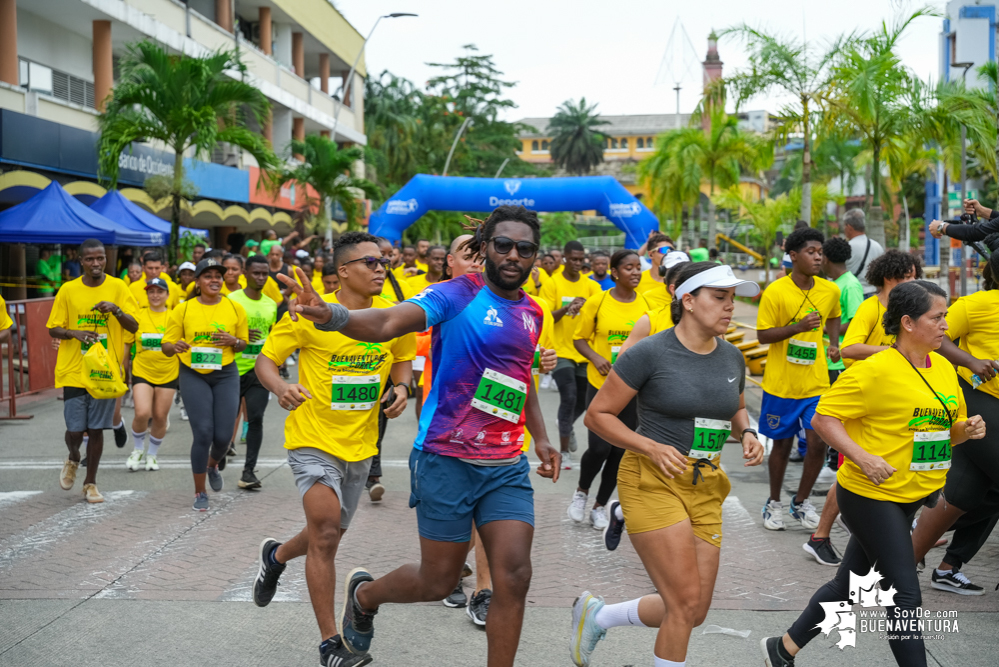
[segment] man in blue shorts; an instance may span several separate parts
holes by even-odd
[[[373,635],[373,618],[381,604],[439,601],[451,593],[461,577],[474,519],[489,561],[493,582],[493,594],[486,627],[490,666],[511,667],[518,647],[531,571],[530,553],[534,529],[533,492],[527,458],[521,451],[525,425],[535,439],[535,451],[541,461],[539,475],[557,480],[560,463],[559,451],[551,447],[532,380],[532,365],[543,326],[544,310],[520,288],[531,273],[541,234],[537,214],[522,207],[499,206],[474,232],[465,249],[484,258],[484,273],[467,274],[429,287],[416,296],[392,308],[350,311],[321,300],[304,280],[305,287],[279,276],[298,296],[288,315],[309,319],[322,331],[338,331],[356,340],[378,342],[432,327],[431,356],[435,378],[421,415],[419,431],[411,457],[411,506],[416,508],[421,546],[421,563],[405,565],[376,580],[362,567],[348,573],[340,630],[346,646],[355,653],[367,652]]]
[[[817,230],[807,227],[794,230],[787,238],[784,247],[792,262],[791,273],[772,282],[763,293],[757,317],[758,341],[769,346],[762,388],[764,392],[759,427],[760,433],[774,440],[769,459],[770,495],[763,509],[764,527],[771,530],[784,530],[781,492],[785,473],[792,446],[801,427],[806,430],[807,448],[797,495],[790,500],[789,514],[808,530],[815,530],[820,518],[808,497],[824,462],[826,446],[811,427],[811,421],[822,393],[830,387],[823,331],[829,335],[828,356],[834,360],[840,359],[838,346],[841,310],[839,286],[818,276],[823,266],[823,234]]]

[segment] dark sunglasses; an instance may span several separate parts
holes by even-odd
[[[367,269],[374,271],[379,264],[384,268],[387,268],[391,262],[391,260],[387,258],[381,257],[366,256],[357,259],[344,262],[343,266],[357,262],[364,262]]]
[[[496,252],[502,255],[507,255],[516,247],[518,255],[522,258],[529,258],[535,255],[538,250],[538,244],[527,241],[514,241],[506,237],[495,237],[490,240]]]

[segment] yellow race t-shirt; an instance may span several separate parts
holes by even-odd
[[[666,330],[674,326],[671,314],[671,308],[669,304],[664,307],[650,310],[646,313],[650,321],[650,336]]]
[[[218,345],[212,342],[212,335],[217,332],[226,332],[244,341],[249,340],[248,319],[245,311],[240,304],[223,296],[218,304],[204,305],[196,298],[189,299],[171,312],[163,342],[175,343],[182,340],[191,345],[191,350],[177,355],[182,363],[203,375],[235,362],[235,353],[233,347]],[[221,358],[217,357],[213,351],[221,350]],[[192,362],[192,355],[197,355],[196,359]]]
[[[404,279],[395,278],[402,294],[402,300],[398,299],[394,288],[387,274],[383,286],[383,290],[380,296],[385,299],[397,304],[414,296],[418,293],[413,287],[408,279]]]
[[[100,286],[90,287],[83,283],[82,277],[65,283],[57,292],[46,327],[50,328],[61,327],[69,330],[96,331],[103,345],[109,350],[112,360],[122,363],[126,333],[114,316],[93,310],[98,302],[107,301],[116,305],[126,314],[135,316],[139,308],[129,289],[120,279],[105,274],[104,280]],[[83,355],[90,346],[83,346],[79,340],[73,338],[66,340],[61,340],[54,374],[56,387],[83,387],[80,377]]]
[[[537,391],[540,383],[540,352],[541,348],[548,349],[554,349],[555,345],[554,336],[554,323],[550,305],[541,298],[536,296],[528,295],[542,308],[543,316],[542,330],[537,345],[535,359],[532,366],[532,374],[534,382],[535,391]],[[524,434],[525,436],[522,451],[527,452],[530,448],[532,440],[531,434],[525,425]]]
[[[620,348],[629,335],[637,320],[649,310],[648,304],[641,294],[636,294],[634,300],[629,303],[619,302],[608,290],[597,296],[589,299],[580,311],[578,324],[573,339],[587,341],[594,352],[613,364],[616,360]],[[587,378],[589,383],[598,389],[602,386],[606,379],[596,368],[594,364],[587,364]]]
[[[946,317],[949,328],[946,335],[952,340],[960,339],[960,348],[978,359],[999,360],[999,290],[993,289],[977,292],[960,298],[951,305]],[[980,385],[977,389],[999,399],[999,379],[993,379]],[[960,366],[957,371],[969,384],[973,384],[971,370]]]
[[[427,274],[425,273],[409,278],[407,281],[411,290],[416,294],[418,294],[430,286],[437,283],[432,283],[427,280]],[[385,287],[383,287],[383,293],[387,291]]]
[[[319,332],[308,320],[292,321],[290,317],[284,317],[275,325],[267,339],[261,354],[280,366],[292,352],[299,348],[299,383],[309,390],[312,397],[285,418],[285,449],[315,447],[346,461],[361,461],[377,454],[379,400],[393,364],[413,360],[416,348],[415,334],[410,334],[382,343],[360,342],[338,333]],[[394,303],[374,296],[372,308],[390,308]],[[322,296],[326,302],[338,303],[335,293]]]
[[[5,301],[1,295],[0,297],[0,332],[5,331],[13,325],[13,322],[8,313]]]
[[[966,407],[953,365],[934,352],[929,355],[927,369],[915,369],[896,349],[887,349],[856,363],[841,375],[820,400],[816,412],[842,421],[850,438],[867,452],[881,457],[897,471],[879,486],[874,485],[848,457],[837,473],[837,482],[849,491],[873,499],[907,503],[921,499],[944,486],[950,459],[950,428],[944,405],[954,423],[968,418]]]
[[[145,289],[147,281],[144,273],[138,280],[129,284],[128,288],[140,308],[149,308],[149,303],[147,293]],[[165,280],[168,286],[168,297],[165,305],[169,309],[173,309],[183,301],[185,297],[184,293],[177,284],[173,282],[162,272],[159,277]]]
[[[530,274],[522,287],[527,294],[533,296],[540,296],[541,291],[544,286],[544,284],[550,280],[550,278],[544,269],[538,268],[538,284],[536,287],[534,279]]]
[[[636,287],[636,291],[641,294],[659,289],[666,293],[666,288],[663,282],[656,281],[652,276],[652,270],[658,271],[658,267],[653,266],[651,269],[642,272],[640,283]]]
[[[876,294],[863,301],[858,308],[845,333],[841,345],[841,349],[856,344],[861,344],[875,346],[891,346],[895,341],[895,336],[890,336],[884,332],[883,319],[886,310]],[[844,363],[848,368],[856,361],[852,359],[844,359]]]
[[[663,308],[668,308],[672,300],[672,296],[664,284],[657,284],[658,289],[654,288],[644,292],[639,291],[645,298],[651,309],[656,310]]]
[[[576,282],[569,282],[561,272],[553,274],[542,286],[540,297],[549,304],[553,311],[568,305],[577,297],[589,299],[602,293],[600,287],[595,281],[580,276]],[[586,359],[576,351],[573,345],[573,339],[580,315],[575,317],[565,316],[555,323],[554,328],[555,347],[558,357],[572,360],[578,363],[586,363]]]
[[[813,287],[808,290],[799,289],[790,276],[784,276],[771,283],[762,294],[757,319],[757,328],[763,330],[783,327],[796,323],[813,311],[819,311],[821,321],[817,329],[797,334],[787,339],[770,344],[762,387],[767,393],[780,398],[799,399],[817,396],[829,387],[826,354],[823,342],[823,332],[827,319],[841,316],[839,287],[832,282],[816,276]]]
[[[148,308],[142,308],[136,316],[139,327],[134,336],[135,354],[132,365],[132,373],[156,385],[166,384],[176,379],[179,373],[179,363],[176,356],[168,357],[161,351],[162,341],[166,333],[170,311],[154,312]]]

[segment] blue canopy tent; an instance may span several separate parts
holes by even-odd
[[[502,205],[520,205],[529,209],[546,212],[596,210],[626,234],[625,247],[637,248],[643,244],[651,231],[659,229],[658,219],[612,176],[515,179],[449,177],[417,175],[372,215],[369,224],[370,232],[394,242],[400,240],[402,232],[429,210],[472,211],[488,212]]]
[[[30,199],[0,213],[0,243],[14,243],[79,244],[88,239],[94,238],[108,245],[143,246],[159,246],[165,243],[163,234],[152,230],[140,231],[127,228],[97,213],[67,193],[57,182],[53,181],[50,185]]]
[[[171,223],[149,212],[127,199],[118,190],[112,190],[90,205],[91,209],[108,218],[130,229],[138,231],[148,231],[160,233],[165,239],[169,239]],[[189,232],[203,238],[208,238],[207,230],[184,227],[180,227],[179,231],[180,235]]]

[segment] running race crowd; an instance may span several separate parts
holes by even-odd
[[[523,207],[501,206],[445,248],[425,242],[403,248],[363,232],[348,232],[313,258],[305,248],[312,239],[251,241],[237,254],[201,247],[169,277],[159,251],[146,252],[122,280],[107,274],[105,247],[88,240],[79,249],[81,276],[60,286],[47,325],[59,348],[55,379],[63,391],[68,453],[59,484],[70,491],[83,464],[85,501],[103,502],[96,484],[105,430],[112,429],[118,448],[129,442],[119,398],[95,398],[85,387],[84,355],[98,343],[130,379],[132,451],[125,466],[155,472],[172,402],[181,401],[193,435],[190,452],[195,510],[207,511],[237,441],[247,442],[239,488],[261,488],[254,470],[262,441],[262,422],[271,394],[282,409],[289,468],[302,495],[306,527],[284,543],[268,537],[262,541],[252,599],[261,607],[270,603],[288,561],[305,555],[309,591],[321,636],[321,665],[345,667],[370,663],[375,616],[382,604],[442,600],[487,629],[489,666],[514,664],[531,576],[534,508],[528,449],[533,445],[537,475],[553,480],[578,466],[578,482],[567,512],[572,521],[603,530],[606,547],[613,551],[626,531],[658,594],[613,605],[585,590],[572,606],[571,660],[582,667],[611,627],[659,627],[652,663],[657,667],[684,666],[691,629],[704,621],[711,603],[722,541],[722,505],[731,487],[719,457],[726,442],[738,443],[746,466],[760,465],[766,456],[760,437],[770,438],[769,497],[761,500],[764,528],[781,531],[790,520],[813,532],[803,548],[820,564],[839,567],[786,634],[761,641],[766,666],[793,666],[795,654],[819,633],[823,602],[848,600],[849,573],[866,574],[874,565],[896,593],[890,615],[922,604],[916,566],[947,529],[957,529],[946,555],[931,574],[932,587],[970,596],[984,592],[959,571],[989,537],[999,515],[999,448],[983,419],[999,414],[999,255],[992,255],[982,273],[983,289],[949,304],[943,289],[923,277],[916,256],[884,248],[866,236],[863,212],[847,212],[842,239],[799,224],[783,243],[785,274],[762,291],[699,248],[679,252],[670,237],[654,231],[641,249],[588,255],[577,241],[541,255],[539,217]],[[345,575],[343,609],[334,611],[335,552],[364,493],[377,503],[385,494],[378,457],[387,422],[403,413],[412,397],[419,424],[410,458],[410,505],[416,512],[422,559],[377,578],[360,566]],[[759,298],[758,339],[767,349],[758,434],[745,407],[745,356],[727,340],[737,297]],[[923,638],[901,631],[888,641],[899,665],[926,665]],[[537,393],[553,383],[559,392],[557,443],[549,440]],[[820,515],[808,498],[824,467],[835,480]],[[792,457],[802,460],[801,481],[784,509],[781,485]],[[850,536],[841,557],[829,540],[837,517]],[[468,554],[476,543],[474,595],[464,593]],[[578,457],[573,425],[583,415],[589,442]],[[987,218],[999,215],[970,200],[965,205]],[[9,336],[10,319],[1,320],[0,336]],[[948,234],[948,225],[934,223],[933,234]]]

